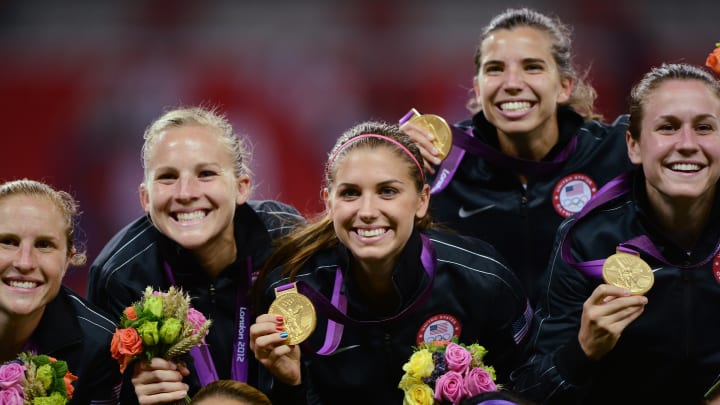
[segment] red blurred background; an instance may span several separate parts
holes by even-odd
[[[474,51],[481,28],[497,13],[508,7],[528,6],[559,17],[574,28],[574,47],[577,64],[589,68],[589,78],[599,92],[598,107],[608,120],[625,111],[629,87],[649,68],[664,61],[702,64],[715,42],[720,41],[720,2],[655,0],[553,1],[448,0],[444,1],[325,0],[291,1],[91,0],[77,1],[0,1],[0,112],[4,157],[0,162],[0,181],[25,177],[42,180],[70,192],[79,199],[83,212],[80,225],[91,262],[114,232],[141,213],[136,189],[142,178],[140,154],[143,129],[167,107],[202,103],[219,107],[252,143],[255,198],[271,198],[289,202],[308,215],[322,209],[319,197],[322,166],[334,139],[345,129],[364,119],[397,120],[411,107],[455,121],[468,117],[464,105],[470,93]],[[66,283],[84,295],[86,266],[70,271]]]

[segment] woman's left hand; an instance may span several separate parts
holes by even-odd
[[[257,360],[273,374],[277,378],[284,383],[288,385],[299,385],[301,381],[300,348],[296,345],[287,345],[287,334],[281,335],[285,330],[282,316],[274,314],[263,314],[257,317],[256,321],[250,328],[250,346],[254,353]]]

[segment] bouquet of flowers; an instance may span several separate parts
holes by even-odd
[[[202,345],[212,323],[204,315],[190,306],[190,297],[178,289],[172,287],[166,292],[153,291],[151,287],[147,287],[141,300],[126,308],[121,316],[120,323],[113,336],[111,343],[111,355],[119,362],[121,373],[134,360],[143,358],[149,360],[155,357],[160,357],[168,360],[173,359],[190,351],[194,346]]]
[[[708,56],[706,60],[706,65],[714,70],[718,74],[720,74],[720,42],[715,44],[715,48]]]
[[[17,359],[6,363],[0,366],[0,404],[11,405],[64,405],[71,399],[74,389],[72,382],[78,379],[68,369],[67,363],[45,355],[36,355],[32,353],[26,352],[20,354]]]
[[[494,367],[483,364],[483,359],[487,352],[485,348],[477,343],[469,346],[457,343],[457,339],[453,337],[453,341],[439,341],[421,345],[417,347],[407,363],[403,365],[404,374],[398,386],[405,392],[403,405],[430,405],[447,401],[456,405],[464,398],[471,397],[484,392],[497,391],[499,387],[494,383],[496,377]]]

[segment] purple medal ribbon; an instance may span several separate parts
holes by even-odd
[[[346,315],[347,307],[347,297],[342,292],[343,277],[340,267],[336,271],[332,297],[330,301],[322,294],[302,281],[296,282],[297,290],[309,298],[320,312],[328,317],[328,323],[325,341],[321,349],[316,352],[321,355],[327,355],[333,353],[337,348],[341,339],[345,324],[356,326],[374,326],[387,324],[403,317],[421,305],[427,298],[433,284],[436,268],[436,254],[428,237],[420,233],[422,244],[421,261],[425,271],[429,278],[428,284],[418,298],[413,303],[397,314],[391,317],[379,320],[370,320],[364,321],[351,318]]]
[[[510,401],[502,399],[492,399],[488,400],[485,400],[477,403],[476,405],[518,405],[517,403]]]
[[[501,168],[510,170],[521,173],[528,174],[542,175],[553,172],[562,166],[575,150],[577,146],[578,139],[577,135],[573,135],[570,140],[551,161],[540,161],[518,158],[507,155],[489,145],[478,140],[472,136],[472,129],[469,128],[464,131],[455,127],[451,127],[453,130],[453,144]]]
[[[238,288],[236,299],[236,315],[235,328],[237,332],[233,346],[233,358],[231,372],[231,378],[236,381],[244,382],[248,381],[249,358],[248,357],[250,317],[250,312],[247,300],[247,292],[246,288]],[[207,344],[202,344],[191,349],[189,354],[193,357],[195,367],[201,387],[219,379],[214,363]],[[165,273],[171,285],[176,285],[172,269],[168,263],[164,262]],[[247,255],[247,286],[250,286],[251,280],[251,275],[253,270],[251,257]]]
[[[505,154],[493,147],[475,138],[471,127],[464,130],[451,125],[449,126],[453,135],[453,144],[449,153],[440,165],[437,175],[431,186],[431,194],[436,194],[446,188],[455,174],[466,151],[488,162],[501,168],[525,174],[542,175],[553,172],[563,165],[576,149],[578,140],[577,134],[573,135],[570,141],[566,144],[552,161],[539,161],[512,157]],[[405,124],[415,113],[411,110],[400,119],[399,124]]]
[[[450,152],[439,168],[438,173],[431,187],[431,193],[435,194],[445,189],[457,170],[466,151],[498,167],[516,172],[535,175],[542,175],[554,172],[563,165],[576,149],[578,140],[577,135],[573,135],[571,139],[551,161],[540,161],[518,158],[506,155],[495,148],[474,138],[472,128],[461,129],[451,125],[453,136],[453,144]]]
[[[591,211],[601,205],[630,191],[631,187],[633,172],[629,171],[613,179],[600,189],[576,215],[574,222],[568,226],[571,227]],[[710,255],[698,263],[687,265],[679,265],[670,263],[655,246],[647,235],[640,235],[618,245],[618,250],[638,255],[638,251],[642,251],[666,265],[684,269],[699,267],[710,261],[720,250],[720,239]],[[585,275],[596,278],[602,278],[602,267],[606,259],[602,259],[583,262],[577,262],[573,259],[569,242],[571,230],[569,229],[561,245],[561,255],[564,261],[578,269]]]

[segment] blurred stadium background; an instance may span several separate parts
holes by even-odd
[[[649,68],[664,61],[702,64],[715,43],[720,41],[720,2],[699,0],[572,1],[568,0],[402,0],[285,0],[281,1],[103,0],[4,0],[0,4],[0,118],[3,125],[0,181],[25,177],[39,179],[69,191],[79,199],[83,212],[80,225],[91,262],[115,231],[142,213],[136,189],[142,178],[140,151],[144,128],[168,106],[203,104],[217,106],[254,145],[255,198],[271,198],[289,202],[308,215],[320,211],[319,187],[325,155],[337,136],[354,123],[368,119],[395,121],[411,107],[458,121],[469,116],[464,106],[471,88],[474,51],[481,28],[497,13],[509,7],[528,6],[559,17],[574,28],[574,48],[577,64],[590,68],[589,78],[600,94],[597,105],[608,120],[625,111],[629,87]],[[84,295],[86,267],[70,271],[66,283]]]

